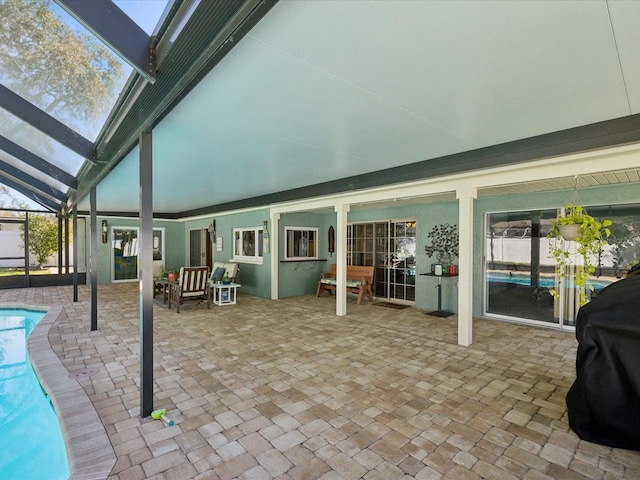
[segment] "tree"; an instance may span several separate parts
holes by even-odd
[[[72,29],[61,19],[64,14],[48,0],[0,0],[0,82],[35,105],[81,133],[90,124],[93,136],[100,127],[105,115],[119,93],[115,88],[123,73],[120,60],[92,36]],[[11,134],[26,133],[15,120],[13,125],[2,125],[2,130]],[[23,134],[23,141],[31,140]]]
[[[28,227],[29,231],[29,251],[36,256],[36,260],[40,269],[47,261],[47,260],[58,251],[58,228],[57,219],[51,216],[37,214],[29,215]],[[24,242],[24,230],[21,235]]]
[[[0,210],[7,208],[8,209],[17,209],[26,210],[29,208],[27,204],[19,199],[9,188],[4,185],[0,184]],[[11,212],[7,214],[10,216],[17,216],[15,212]]]

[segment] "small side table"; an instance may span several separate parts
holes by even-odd
[[[166,304],[169,298],[170,290],[170,281],[165,278],[154,279],[154,298],[157,293],[162,293],[163,297],[163,304]]]
[[[168,280],[166,281],[165,290],[165,297],[168,301],[168,308],[171,308],[171,304],[172,300],[173,297],[176,292],[176,290],[179,286],[179,281],[177,280]],[[177,299],[177,303],[181,300]]]
[[[212,297],[211,302],[219,306],[232,305],[236,304],[237,288],[242,285],[235,283],[226,284],[210,282],[210,294]]]
[[[458,274],[452,275],[445,273],[441,275],[437,275],[433,273],[423,273],[419,275],[438,277],[438,282],[437,286],[438,292],[438,306],[436,311],[428,312],[427,311],[427,315],[435,316],[445,318],[454,315],[454,313],[446,310],[442,310],[442,277],[454,277]]]

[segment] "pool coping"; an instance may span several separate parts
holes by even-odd
[[[62,313],[63,306],[55,305],[46,307],[20,304],[0,304],[4,308],[20,308],[37,311],[47,311],[45,315],[30,334],[28,340],[28,354],[42,388],[49,397],[58,417],[65,443],[70,471],[70,480],[91,480],[106,479],[115,465],[117,458],[104,425],[84,388],[74,379],[69,377],[68,371],[52,348],[48,338],[50,330]]]

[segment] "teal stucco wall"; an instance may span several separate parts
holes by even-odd
[[[278,289],[280,298],[310,294],[316,292],[318,281],[324,271],[328,270],[328,264],[332,262],[328,250],[328,228],[336,214],[322,214],[306,213],[294,213],[282,215],[279,222],[279,261],[279,280]],[[286,227],[318,228],[318,261],[288,262],[281,261],[285,256],[285,238],[284,233]],[[333,224],[335,229],[335,220]]]
[[[186,232],[193,228],[205,228],[211,224],[212,220],[216,219],[216,239],[222,238],[222,251],[218,251],[215,244],[213,245],[212,258],[213,262],[233,262],[233,228],[262,227],[265,220],[269,220],[269,211],[266,209],[227,215],[214,215],[210,217],[184,222]],[[262,265],[239,263],[238,282],[241,286],[241,293],[270,298],[271,281],[270,276],[271,261],[273,253],[264,254]],[[187,242],[186,233],[184,242]]]
[[[271,296],[270,262],[278,262],[278,296],[282,298],[315,293],[321,273],[327,271],[336,258],[328,253],[327,231],[331,225],[336,229],[336,213],[299,212],[281,215],[278,225],[279,242],[277,255],[273,250],[263,256],[263,265],[241,264],[238,279],[244,293],[266,298]],[[348,215],[348,223],[409,220],[415,219],[417,240],[416,253],[416,308],[429,310],[437,307],[437,279],[419,274],[429,272],[434,259],[427,256],[424,249],[429,242],[427,235],[435,225],[445,223],[458,224],[458,201],[448,201],[352,211]],[[207,228],[215,217],[217,237],[222,238],[223,250],[218,252],[214,244],[212,254],[213,262],[230,262],[233,258],[233,228],[262,226],[264,221],[269,219],[269,209],[261,209],[255,211],[227,214],[220,214],[189,221],[154,221],[154,227],[165,227],[165,263],[168,268],[178,268],[188,262],[188,230],[194,228]],[[478,198],[474,203],[473,247],[473,316],[483,315],[484,224],[486,213],[511,211],[558,208],[572,200],[574,192],[566,190],[555,192],[527,193],[496,197]],[[283,262],[285,245],[284,230],[286,226],[318,227],[318,261],[302,262]],[[579,200],[586,206],[640,202],[640,193],[635,185],[620,185],[579,189]],[[111,282],[110,244],[98,243],[98,282]],[[442,308],[456,312],[458,299],[458,281],[454,278],[443,279]],[[109,226],[139,226],[138,219],[107,219]],[[89,247],[89,229],[87,225],[86,243]],[[273,225],[269,222],[269,228],[273,235]],[[99,216],[98,225],[103,220]]]

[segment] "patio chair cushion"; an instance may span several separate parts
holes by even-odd
[[[218,267],[217,266],[211,275],[211,280],[218,280],[222,279],[225,274],[226,270],[224,267]]]
[[[180,271],[179,283],[180,289],[180,296],[182,297],[201,296],[207,292],[207,283],[208,267],[182,267]]]
[[[154,260],[153,263],[153,278],[157,279],[162,278],[164,271],[164,262],[161,260]]]
[[[236,283],[239,269],[239,264],[230,262],[225,263],[221,262],[214,262],[213,267],[214,272],[218,267],[225,268],[225,274],[230,278],[233,283]],[[211,280],[213,280],[213,276],[212,274]]]
[[[346,282],[346,286],[349,287],[358,287],[362,285],[362,280],[355,280],[347,279]],[[322,278],[320,281],[321,283],[331,285],[336,285],[338,281],[334,278]]]

